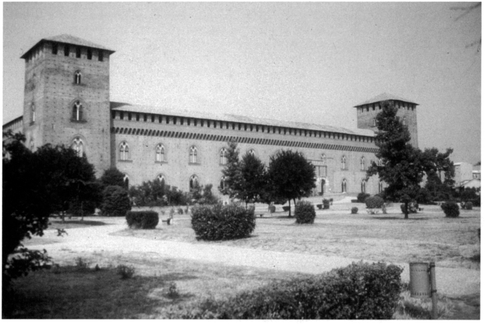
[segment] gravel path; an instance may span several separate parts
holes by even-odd
[[[248,266],[275,270],[316,274],[328,271],[334,268],[346,266],[361,260],[346,258],[272,251],[207,244],[195,244],[180,242],[153,240],[126,236],[115,236],[110,234],[127,228],[124,219],[118,219],[108,220],[104,217],[102,221],[111,225],[67,229],[68,235],[58,238],[56,230],[47,230],[42,238],[36,238],[28,247],[32,249],[46,249],[54,261],[63,264],[62,260],[72,263],[77,256],[87,257],[86,253],[92,253],[106,251],[123,254],[128,253],[148,253],[151,260],[157,258],[162,259],[167,258],[184,259],[202,262],[218,263],[230,266]],[[480,271],[460,268],[444,268],[436,267],[438,293],[451,297],[480,293]],[[409,283],[409,264],[397,264],[405,269],[402,274],[402,280]],[[50,242],[44,245],[43,242]]]

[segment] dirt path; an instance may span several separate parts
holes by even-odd
[[[73,264],[77,257],[87,258],[91,255],[99,252],[124,255],[128,254],[145,255],[150,259],[178,258],[202,262],[217,263],[230,266],[248,266],[275,270],[315,274],[328,271],[334,268],[346,266],[360,260],[356,259],[308,254],[269,251],[265,250],[206,244],[195,244],[183,242],[152,240],[126,236],[115,236],[109,234],[125,229],[126,225],[124,219],[115,219],[109,220],[103,218],[104,223],[108,221],[111,225],[71,229],[68,230],[68,236],[58,237],[56,231],[48,230],[42,238],[37,238],[28,244],[29,248],[36,249],[46,249],[55,262],[61,264]],[[436,268],[438,293],[451,297],[480,293],[480,271],[460,268]],[[409,264],[397,264],[404,268],[402,278],[404,282],[409,282]]]

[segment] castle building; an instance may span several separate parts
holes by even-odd
[[[113,50],[70,35],[62,35],[54,37],[43,38],[22,56],[26,63],[23,115],[4,125],[4,130],[22,131],[26,137],[26,145],[32,150],[47,143],[67,145],[76,150],[80,156],[85,156],[96,168],[97,176],[110,167],[116,167],[126,175],[125,179],[131,186],[150,180],[159,179],[186,192],[196,184],[212,184],[216,187],[223,185],[222,170],[227,162],[227,142],[236,141],[241,155],[248,153],[257,155],[264,163],[268,163],[271,155],[282,149],[300,151],[315,167],[317,176],[315,194],[350,192],[354,193],[363,192],[375,194],[381,191],[383,185],[375,176],[366,181],[366,171],[377,151],[375,143],[375,118],[381,107],[383,101],[392,100],[399,108],[398,114],[408,126],[412,139],[412,144],[417,146],[417,134],[416,103],[393,95],[383,94],[356,106],[357,120],[357,130],[325,125],[273,120],[228,114],[200,113],[156,107],[135,105],[109,101],[109,64]]]

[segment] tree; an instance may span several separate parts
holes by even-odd
[[[219,191],[224,195],[228,195],[230,199],[236,198],[240,199],[241,185],[242,180],[240,170],[239,151],[237,148],[237,142],[229,142],[228,145],[229,147],[227,151],[227,162],[222,172],[224,185],[219,187]]]
[[[45,250],[44,252],[27,250],[21,243],[25,238],[30,238],[34,235],[42,236],[44,231],[48,226],[48,219],[50,214],[65,211],[69,206],[70,201],[88,197],[87,193],[77,185],[81,183],[90,183],[95,181],[94,168],[85,158],[80,158],[72,149],[61,146],[45,145],[32,152],[24,146],[25,136],[21,134],[14,134],[10,131],[4,134],[3,146],[3,217],[2,266],[4,282],[8,285],[11,279],[46,266],[49,260]]]
[[[315,179],[316,177],[314,167],[311,163],[307,161],[303,155],[299,152],[294,152],[290,150],[282,150],[270,157],[270,161],[268,169],[269,190],[273,193],[274,197],[283,198],[287,199],[290,206],[289,213],[289,217],[291,217],[291,201],[292,199],[296,205],[296,198],[308,197],[311,193],[313,188],[315,188]]]
[[[451,198],[453,194],[454,180],[454,163],[449,158],[453,151],[451,148],[448,148],[445,153],[441,153],[435,148],[427,148],[422,154],[422,160],[427,177],[425,188],[424,188],[427,192],[429,200],[447,200]]]
[[[131,205],[128,193],[123,187],[117,186],[107,186],[103,192],[103,202],[101,206],[101,211],[103,215],[108,216],[125,216],[127,211],[131,210]]]
[[[378,174],[380,180],[388,184],[383,193],[385,199],[402,202],[405,206],[405,219],[408,219],[408,206],[411,201],[416,200],[420,190],[420,184],[423,178],[425,171],[425,167],[423,164],[423,157],[420,150],[414,147],[409,143],[410,139],[410,134],[407,128],[397,115],[397,109],[389,102],[384,102],[382,111],[377,115],[376,120],[378,131],[376,137],[376,144],[379,150],[376,156],[382,163],[373,162],[367,171],[367,177]]]
[[[246,153],[243,157],[240,164],[240,177],[241,175],[240,191],[237,196],[241,197],[246,203],[246,208],[248,203],[248,202],[258,200],[262,197],[267,186],[267,177],[266,168],[262,161],[258,158],[252,154]]]
[[[125,188],[126,186],[124,178],[125,178],[125,175],[115,167],[113,167],[104,171],[103,175],[101,176],[100,181],[103,187],[103,191],[107,186],[119,186]]]

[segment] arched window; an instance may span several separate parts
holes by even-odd
[[[31,103],[31,123],[34,123],[36,121],[36,117],[35,104],[33,103]]]
[[[78,84],[82,84],[81,83],[82,76],[80,71],[76,71],[74,75],[74,83],[80,85]]]
[[[327,154],[323,153],[321,154],[321,158],[323,165],[326,165],[327,164],[327,160],[326,155]]]
[[[363,179],[361,182],[361,191],[362,193],[366,193],[366,183],[367,183],[366,179]]]
[[[342,181],[341,185],[342,193],[346,193],[347,191],[347,182],[345,178]]]
[[[119,159],[123,161],[129,160],[129,148],[128,144],[124,141],[120,143],[119,148]]]
[[[126,190],[127,189],[129,188],[129,179],[128,175],[125,174],[123,180]]]
[[[165,160],[165,149],[163,145],[162,144],[158,144],[156,147],[156,162],[164,162]]]
[[[220,164],[222,165],[226,165],[227,163],[227,150],[226,148],[222,148],[220,151]]]
[[[80,101],[78,100],[79,101],[75,101],[72,107],[72,120],[75,121],[82,121],[83,119],[83,107]]]
[[[249,149],[247,153],[250,155],[255,156],[255,150],[254,149],[250,149],[250,151]]]
[[[221,190],[225,189],[227,184],[226,181],[226,176],[222,176],[221,180],[220,181],[220,188]]]
[[[193,147],[190,147],[189,163],[194,164],[196,164],[198,162],[197,155],[197,148],[195,146],[191,146]]]
[[[165,187],[165,176],[163,174],[159,174],[157,177],[157,180],[161,183],[162,187]]]
[[[342,170],[346,170],[347,168],[347,162],[346,157],[345,155],[341,157],[341,168]]]
[[[198,177],[196,175],[192,175],[190,178],[189,183],[189,188],[192,190],[197,188],[198,186]]]
[[[363,155],[360,160],[360,169],[361,171],[365,171],[365,158]]]
[[[79,138],[79,137],[75,137],[72,143],[71,148],[76,152],[77,156],[82,157],[84,153],[84,145],[82,139]]]

